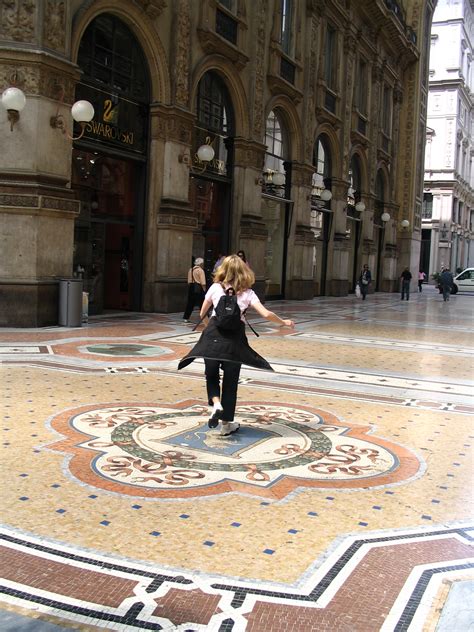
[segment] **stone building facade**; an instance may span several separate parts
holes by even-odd
[[[420,266],[430,278],[447,265],[453,271],[474,266],[474,248],[471,243],[474,238],[474,139],[473,135],[474,117],[474,69],[473,58],[474,16],[472,3],[467,0],[439,0],[434,14],[431,35],[431,48],[426,152],[425,165],[425,185],[422,218],[422,244]]]
[[[372,268],[375,290],[396,290],[401,269],[408,265],[416,273],[420,252],[429,39],[434,0],[200,0],[0,0],[0,91],[14,85],[26,93],[26,106],[11,129],[5,111],[0,120],[0,325],[40,326],[57,323],[59,277],[83,276],[92,312],[114,309],[172,312],[184,309],[186,273],[193,257],[202,256],[209,276],[218,255],[244,249],[256,275],[258,292],[267,298],[307,299],[319,295],[343,296],[353,291],[363,262]],[[72,127],[71,103],[84,98],[94,105],[94,119],[83,128]],[[212,161],[201,160],[197,150],[204,144],[215,150]],[[50,122],[64,119],[66,133]]]

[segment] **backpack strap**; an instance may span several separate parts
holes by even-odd
[[[243,313],[244,318],[246,323],[250,328],[257,338],[259,335],[256,331],[252,326],[248,320],[246,314],[247,309]]]

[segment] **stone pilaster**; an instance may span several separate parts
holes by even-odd
[[[191,150],[194,115],[185,109],[174,106],[153,105],[150,112],[151,118],[150,168],[151,179],[147,215],[145,278],[145,291],[144,306],[147,311],[172,312],[183,309],[183,298],[186,294],[187,271],[191,262],[193,242],[193,234],[197,229],[197,220],[188,198],[190,165],[192,161]]]
[[[66,59],[70,44],[67,25],[69,6],[64,0],[29,0],[29,2],[3,3],[0,33],[3,45],[0,55],[0,92],[12,85],[22,89],[26,96],[26,105],[12,131],[5,113],[0,112],[0,136],[3,142],[0,157],[0,233],[1,237],[0,290],[0,325],[33,326],[55,325],[58,321],[58,277],[72,276],[74,221],[79,212],[79,202],[75,200],[70,188],[72,142],[61,131],[50,126],[50,118],[59,112],[69,121],[69,111],[79,73],[76,66]]]

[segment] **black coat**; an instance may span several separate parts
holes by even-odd
[[[208,324],[197,343],[189,353],[181,359],[178,365],[178,370],[183,368],[191,363],[195,358],[200,357],[207,359],[236,362],[260,369],[273,370],[271,366],[266,360],[250,347],[245,332],[245,324],[243,321],[239,329],[230,331],[225,331],[218,328],[215,322],[215,318],[211,318]]]

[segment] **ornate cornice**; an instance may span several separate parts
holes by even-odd
[[[282,94],[287,96],[291,99],[297,104],[303,99],[303,92],[296,88],[291,84],[279,76],[272,74],[268,74],[267,77],[268,86],[271,93],[276,96],[282,95]]]
[[[236,66],[238,70],[243,70],[250,59],[244,52],[209,29],[199,28],[197,30],[199,41],[205,53],[210,54],[218,54],[223,56],[233,62]]]

